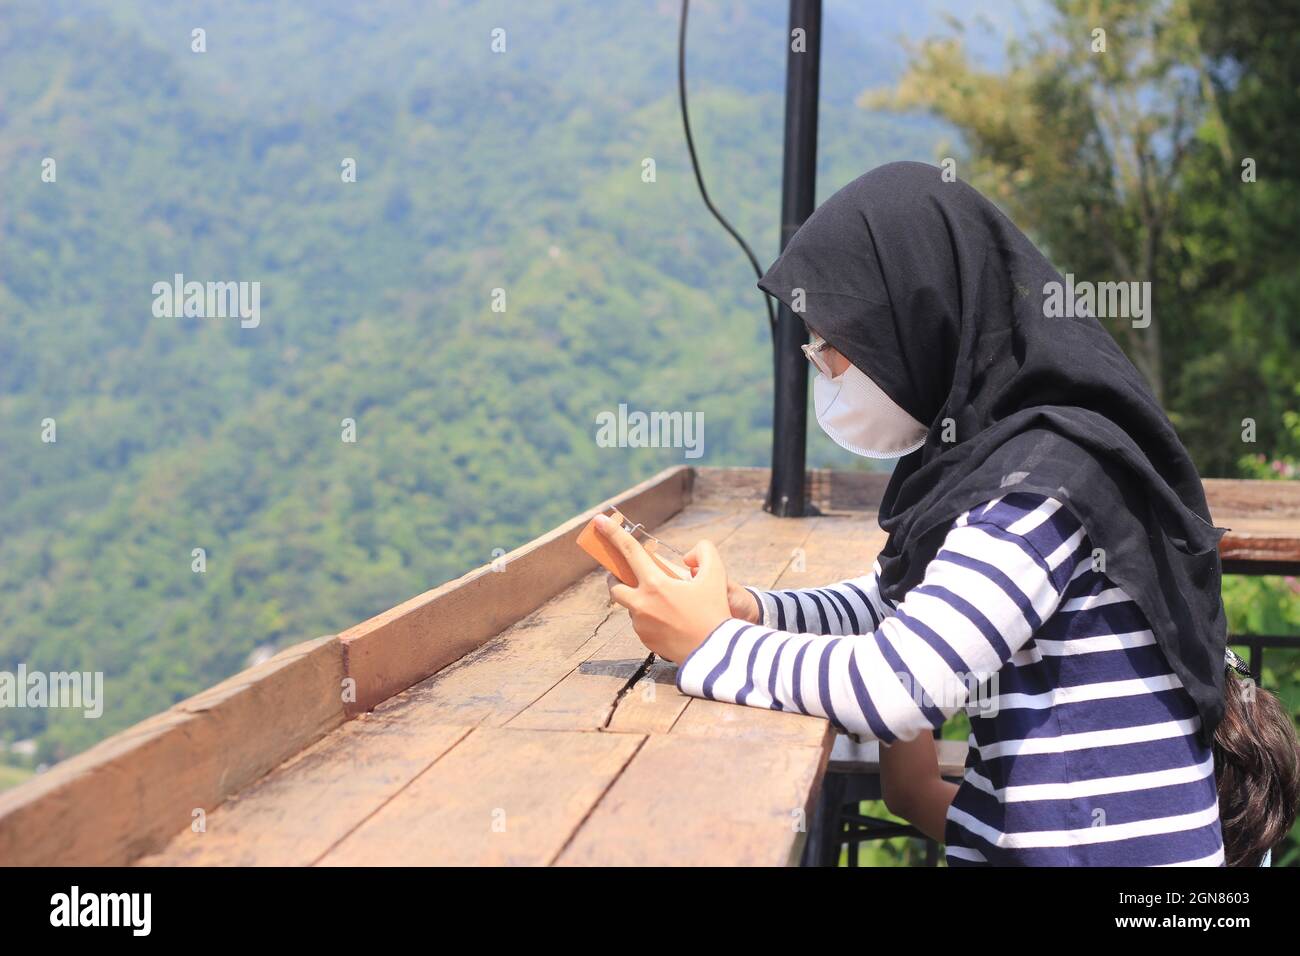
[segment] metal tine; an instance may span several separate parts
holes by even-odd
[[[625,522],[622,528],[627,532],[634,535],[639,531],[644,537],[654,542],[658,546],[666,549],[680,559],[684,559],[684,554],[678,549],[656,537],[648,532],[643,524],[639,523],[632,525]]]

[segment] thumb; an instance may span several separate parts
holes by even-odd
[[[721,557],[715,545],[710,540],[704,540],[699,542],[692,552],[695,558],[694,566],[698,569],[697,575],[706,575],[714,573],[723,566]]]

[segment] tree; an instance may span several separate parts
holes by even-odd
[[[1061,269],[1100,281],[1149,282],[1157,312],[1148,328],[1136,328],[1127,319],[1110,319],[1109,327],[1164,403],[1171,364],[1161,341],[1177,330],[1191,292],[1179,284],[1180,237],[1170,233],[1178,214],[1179,188],[1190,155],[1213,147],[1208,130],[1222,130],[1213,88],[1186,0],[1056,0],[1050,25],[1008,48],[1008,66],[1001,72],[981,68],[967,56],[961,24],[955,37],[928,40],[911,49],[911,62],[901,82],[890,90],[868,92],[862,100],[868,107],[925,110],[950,121],[965,137],[970,153],[963,176],[994,198],[1045,247]],[[1222,135],[1217,135],[1219,156],[1230,160]]]

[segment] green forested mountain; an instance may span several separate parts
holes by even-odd
[[[508,550],[607,495],[683,458],[681,450],[597,448],[594,416],[619,406],[704,413],[704,464],[766,464],[771,397],[766,318],[747,263],[699,203],[675,106],[676,3],[382,3],[372,13],[346,2],[20,2],[0,8],[0,616],[0,669],[103,670],[107,699],[101,720],[52,709],[0,713],[0,741],[36,737],[42,760],[59,759],[243,667],[251,652],[337,631]],[[696,140],[714,198],[767,261],[776,256],[785,29],[783,4],[696,3],[689,61]],[[920,4],[869,25],[845,5],[828,4],[819,196],[890,158],[931,159],[942,127],[932,120],[865,113],[852,104],[861,87],[888,81],[903,65],[894,34],[931,25],[941,4]],[[261,321],[154,317],[152,285],[180,273],[190,280],[261,282]],[[810,455],[817,464],[852,465],[818,435]],[[492,29],[506,30],[506,53],[491,52]],[[206,549],[206,574],[192,571],[193,548]],[[206,30],[206,53],[191,51],[193,28]],[[342,181],[343,160],[356,160],[356,183]],[[355,420],[356,442],[342,441],[343,419]],[[642,181],[644,159],[655,160],[656,181]],[[505,312],[493,311],[493,289],[505,290]],[[44,159],[54,159],[55,182],[42,181]],[[41,441],[50,418],[58,440]]]

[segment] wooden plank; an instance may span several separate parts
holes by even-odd
[[[778,578],[795,555],[795,549],[803,545],[814,526],[814,519],[788,519],[778,518],[764,512],[757,512],[748,522],[726,541],[725,559],[729,576],[740,583],[769,588]]]
[[[668,734],[692,699],[676,690],[677,665],[656,658],[641,678],[620,697],[606,729],[612,732],[659,734]]]
[[[1207,500],[1212,516],[1217,523],[1236,517],[1248,517],[1288,519],[1300,519],[1300,482],[1239,479],[1205,479],[1204,484]]]
[[[212,810],[229,796],[335,728],[344,721],[342,648],[336,638],[326,637],[298,645],[126,731],[0,795],[0,865],[123,865],[162,847],[176,833],[190,826],[194,809]]]
[[[626,610],[615,608],[607,641],[510,722],[510,726],[538,729],[615,730],[626,732],[666,732],[686,702],[669,682],[670,693],[660,694],[661,687],[651,684],[629,689],[629,682],[641,676],[652,657],[632,629]],[[688,549],[706,537],[723,548],[735,531],[756,514],[753,509],[734,510],[698,509],[693,506],[663,527],[663,539],[677,548]],[[646,705],[645,720],[630,726],[626,720],[611,721],[611,715],[629,699]]]
[[[596,731],[606,727],[620,697],[634,680],[639,679],[651,656],[636,636],[626,612],[620,608],[614,612],[616,620],[609,639],[576,664],[544,694],[509,721],[509,727],[536,729]]]
[[[1300,563],[1300,482],[1282,481],[1207,479],[1204,485],[1214,524],[1229,529],[1218,545],[1223,562],[1243,563],[1245,571],[1253,564]]]
[[[819,587],[871,573],[875,559],[889,537],[878,526],[874,515],[856,514],[827,516],[814,519],[812,530],[801,547],[801,561],[791,561],[774,585],[773,589],[793,589]]]
[[[880,770],[880,741],[856,742],[847,736],[840,735],[836,739],[829,762],[828,770],[845,773],[878,774]],[[963,778],[969,748],[966,741],[936,740],[940,773],[944,778]]]
[[[418,723],[436,723],[504,725],[543,695],[607,641],[619,623],[610,605],[602,577],[594,574],[557,599],[430,678],[378,706],[375,711]]]
[[[885,472],[839,471],[824,469],[809,469],[806,474],[805,500],[822,511],[877,511],[890,476]],[[766,497],[770,476],[770,469],[754,467],[702,467],[696,469],[694,500],[703,503],[733,502],[761,506]]]
[[[644,865],[757,866],[792,865],[798,861],[827,753],[816,747],[757,746],[738,740],[681,737],[675,735],[650,737],[583,824],[557,861],[561,865],[640,866]]]
[[[597,563],[573,544],[579,532],[593,516],[613,505],[652,529],[683,508],[689,500],[694,470],[678,465],[576,517],[547,534],[507,554],[501,572],[487,565],[408,601],[340,634],[344,645],[349,676],[356,681],[357,696],[351,712],[365,711],[450,664],[524,617],[595,568]]]
[[[752,507],[761,507],[769,485],[770,469],[754,467],[701,467],[696,469],[696,478],[692,500],[698,503]]]
[[[1300,524],[1291,529],[1279,527],[1276,522],[1267,521],[1249,522],[1239,520],[1231,523],[1233,527],[1220,539],[1219,548],[1221,560],[1225,562],[1242,562],[1246,564],[1275,564],[1300,562]]]
[[[1208,504],[1216,522],[1222,515],[1300,518],[1300,489],[1297,482],[1206,478],[1203,482]],[[810,496],[822,511],[862,510],[876,512],[889,478],[886,473],[809,469],[806,475]],[[764,500],[769,481],[770,469],[757,467],[701,467],[696,469],[693,500],[698,503],[755,503]]]
[[[539,731],[505,728],[478,728],[325,855],[318,865],[339,866],[411,865],[546,865],[552,862],[585,817],[645,740],[637,735]]]
[[[670,731],[673,736],[729,737],[777,747],[795,747],[808,746],[829,749],[835,734],[826,718],[697,698],[692,699]]]
[[[207,816],[203,832],[183,831],[159,853],[140,860],[140,865],[167,866],[301,866],[313,864],[471,731],[468,726],[426,725],[416,730],[372,713],[351,721],[265,777]]]

